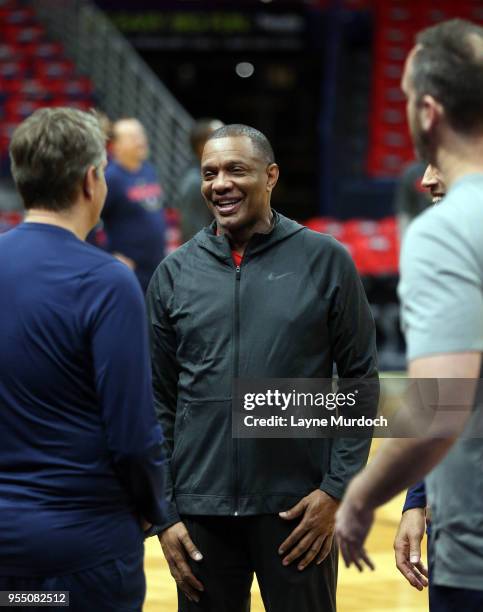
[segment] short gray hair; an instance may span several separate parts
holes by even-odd
[[[105,143],[106,139],[98,120],[94,112],[84,112],[73,108],[57,107],[38,109],[19,125],[14,132],[9,149],[12,174],[26,209],[37,207],[48,210],[59,211],[70,208],[77,196],[88,168],[92,166],[98,168],[106,159]]]

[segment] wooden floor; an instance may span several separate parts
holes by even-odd
[[[399,496],[383,507],[377,513],[375,525],[370,535],[367,548],[376,566],[376,572],[365,572],[361,574],[355,569],[346,569],[341,558],[339,568],[338,599],[338,612],[422,612],[427,610],[427,592],[420,593],[410,586],[401,576],[395,566],[392,544],[401,513],[403,496]],[[148,588],[144,612],[177,612],[176,589],[156,538],[150,538],[146,545],[146,561],[145,565]],[[264,609],[256,583],[252,591],[252,612],[263,612]]]

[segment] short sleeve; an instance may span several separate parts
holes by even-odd
[[[398,290],[401,303],[402,328],[406,336],[408,361],[424,356],[454,352],[483,351],[483,301],[482,280],[478,261],[472,244],[459,229],[457,220],[434,209],[420,216],[409,228],[402,247],[400,267],[401,278]]]

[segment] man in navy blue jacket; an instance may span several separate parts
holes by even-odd
[[[154,166],[147,159],[149,152],[147,136],[141,123],[133,118],[119,120],[114,123],[112,133],[112,157],[106,170],[106,180],[108,187],[106,202],[102,212],[102,218],[107,238],[107,249],[135,272],[143,291],[145,291],[152,275],[165,253],[165,220],[163,207],[164,193]]]
[[[95,116],[75,110],[59,108],[38,110],[15,130],[10,149],[12,172],[26,209],[25,223],[0,237],[0,348],[0,564],[0,590],[69,591],[70,610],[95,612],[140,611],[145,593],[143,566],[143,528],[164,519],[162,434],[154,415],[143,295],[132,272],[112,256],[84,242],[86,235],[98,221],[106,194],[104,138]]]

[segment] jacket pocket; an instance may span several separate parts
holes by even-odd
[[[191,494],[225,496],[231,494],[233,476],[232,463],[231,400],[210,400],[205,402],[191,401],[185,408],[180,426],[175,434],[172,468],[176,495],[183,494]]]
[[[302,496],[319,487],[328,468],[328,457],[330,450],[330,440],[297,438],[285,439],[259,439],[244,439],[239,441],[240,455],[240,464],[243,468],[240,473],[240,495],[291,495]]]

